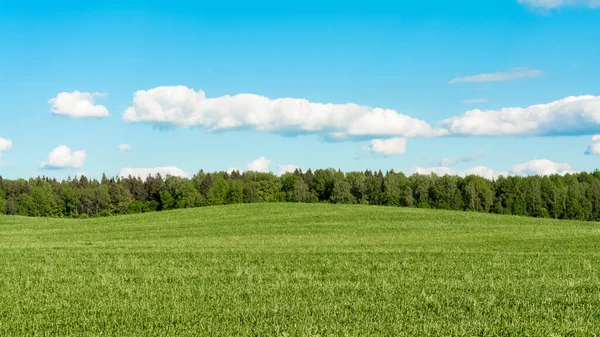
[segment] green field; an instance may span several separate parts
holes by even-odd
[[[0,216],[0,336],[27,335],[208,336],[212,335],[259,336],[271,335],[288,336],[498,336],[591,336],[600,335],[600,223],[560,221],[471,213],[369,206],[341,206],[326,204],[246,204],[84,220]]]

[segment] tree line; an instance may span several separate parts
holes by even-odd
[[[559,175],[522,177],[518,176],[502,177],[492,180],[473,175],[463,177],[414,174],[410,176],[392,171],[386,173],[369,171],[344,173],[334,169],[320,169],[313,171],[309,170],[305,172],[298,170],[278,177],[271,173],[247,172],[222,172],[206,173],[201,170],[191,178],[172,176],[151,175],[143,179],[139,177],[117,177],[109,178],[104,174],[101,180],[89,179],[84,176],[59,181],[46,177],[12,180],[0,178],[0,214],[31,216],[82,218],[149,212],[214,205],[266,202],[289,202],[381,205],[468,211],[561,219],[572,219],[594,221],[600,220],[600,172]]]

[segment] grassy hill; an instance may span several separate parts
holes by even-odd
[[[101,335],[138,336],[279,335],[306,336],[445,335],[514,336],[591,335],[600,333],[600,224],[429,210],[321,204],[247,204],[85,220],[70,220],[0,216],[0,335]]]

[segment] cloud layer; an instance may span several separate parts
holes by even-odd
[[[582,6],[586,7],[595,8],[600,7],[600,0],[518,0],[518,3],[525,5],[532,8],[553,9],[565,6]]]
[[[363,138],[388,136],[413,137],[428,137],[445,135],[445,131],[433,129],[427,122],[388,109],[374,108],[352,104],[314,103],[304,99],[288,98],[273,99],[253,94],[239,94],[232,96],[227,95],[208,99],[203,91],[196,91],[184,86],[163,86],[152,89],[137,91],[134,95],[133,105],[124,111],[123,120],[134,123],[143,122],[165,127],[199,127],[208,132],[242,129],[281,134],[320,134],[333,139]]]
[[[165,166],[167,167],[143,168],[122,168],[119,173],[119,177],[129,177],[129,176],[141,178],[145,180],[149,176],[154,176],[160,173],[163,178],[169,175],[181,177],[189,177],[188,173],[179,168],[175,166]]]
[[[532,160],[525,163],[512,166],[509,171],[516,175],[547,175],[558,174],[563,175],[569,173],[577,173],[569,164],[565,163],[561,163],[553,162],[547,159],[539,159],[537,160]]]
[[[475,175],[490,179],[496,179],[500,176],[516,175],[521,176],[538,175],[543,176],[556,174],[563,175],[577,172],[568,163],[559,163],[551,161],[547,159],[539,159],[512,166],[506,171],[496,171],[490,168],[483,166],[479,166],[462,171],[455,170],[449,167],[444,166],[432,167],[416,167],[404,171],[409,174],[429,174],[434,173],[439,176],[448,175],[456,175],[464,177],[470,175]]]
[[[159,87],[146,91],[142,90],[135,93],[133,106],[129,107],[123,115],[123,120],[134,123],[148,123],[164,127],[199,127],[208,132],[243,129],[287,135],[300,134],[318,134],[330,139],[344,140],[373,139],[379,143],[371,143],[372,151],[391,155],[402,153],[400,139],[410,137],[433,137],[459,135],[482,136],[539,136],[593,134],[600,132],[600,96],[587,95],[567,97],[553,102],[525,107],[511,107],[494,110],[475,109],[439,122],[437,128],[431,127],[427,122],[398,113],[393,110],[366,107],[353,104],[312,103],[304,99],[284,98],[275,100],[252,94],[241,94],[207,99],[202,91],[197,92],[184,86]],[[390,152],[387,148],[392,144],[390,139],[395,139],[397,150]]]
[[[94,104],[94,97],[103,97],[107,94],[99,93],[92,93],[75,91],[70,93],[64,91],[48,101],[52,112],[56,115],[63,115],[76,118],[105,117],[110,115],[106,107],[102,105],[98,105]]]
[[[386,109],[366,107],[353,104],[314,103],[303,99],[288,98],[274,99],[252,94],[244,94],[207,98],[203,91],[198,91],[182,86],[165,86],[147,90],[137,91],[134,95],[133,105],[124,112],[123,119],[128,122],[153,124],[158,126],[177,127],[198,127],[208,132],[244,129],[285,135],[296,134],[316,134],[335,139],[356,139],[373,138],[367,150],[389,156],[404,154],[406,150],[406,137],[432,137],[460,135],[479,136],[534,136],[592,134],[600,132],[600,96],[589,95],[568,97],[553,102],[525,107],[511,107],[498,110],[485,110],[475,109],[442,121],[434,128],[424,121]],[[535,160],[510,167],[507,171],[498,172],[480,165],[464,172],[450,168],[455,165],[475,160],[483,156],[483,151],[471,155],[455,159],[445,158],[437,166],[427,168],[419,167],[412,169],[412,173],[427,173],[468,175],[475,174],[494,179],[500,175],[564,174],[574,172],[571,166],[565,163],[556,163],[545,159]],[[74,92],[70,93],[63,92],[49,101],[54,113],[74,117],[96,117],[109,116],[105,106],[94,104],[94,98],[103,94]],[[81,168],[86,157],[85,151],[72,151],[62,144],[53,150],[40,167],[51,169],[66,168]],[[508,80],[542,75],[542,71],[518,68],[507,72],[477,75],[453,79],[450,83],[475,83]],[[119,175],[145,175],[158,173],[185,176],[189,174],[174,166],[151,168],[123,168]],[[247,171],[268,172],[271,161],[262,156],[247,165]],[[600,155],[600,135],[594,137],[585,154]],[[293,171],[298,167],[294,165],[278,165],[279,175]],[[11,148],[12,141],[0,138],[0,153]],[[118,150],[127,153],[132,148],[127,144],[119,144]],[[462,101],[468,103],[484,102],[485,99]]]
[[[467,112],[463,115],[450,118],[443,121],[439,124],[448,129],[450,134],[459,135],[492,136],[514,135],[529,136],[592,134],[600,131],[600,96],[584,95],[586,96],[572,96],[546,104],[533,105],[526,108],[504,108],[500,110],[482,110],[476,109]]]
[[[375,153],[380,153],[387,157],[388,156],[400,155],[406,153],[406,145],[407,141],[406,138],[392,138],[388,139],[375,139],[371,141],[371,146],[366,149]]]
[[[247,164],[247,171],[267,173],[270,172],[269,166],[273,162],[265,157],[261,157]],[[291,164],[287,165],[277,165],[278,171],[277,175],[280,176],[287,173],[293,173],[295,170],[300,168],[299,166]],[[235,171],[242,173],[244,170],[232,167],[227,169],[226,173],[230,174]]]
[[[480,74],[452,79],[448,82],[449,84],[466,83],[479,83],[494,82],[514,80],[524,78],[531,78],[541,76],[544,74],[543,71],[526,68],[515,68],[508,71],[502,72]]]
[[[46,169],[56,169],[77,168],[81,168],[83,165],[86,158],[86,151],[82,150],[78,151],[73,151],[68,147],[64,145],[60,145],[51,151],[48,156],[47,160],[42,162],[40,167]]]

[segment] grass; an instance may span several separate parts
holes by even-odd
[[[438,336],[594,336],[600,335],[600,225],[596,223],[548,220],[457,212],[365,206],[343,206],[316,204],[255,204],[204,208],[88,220],[0,217],[0,336],[44,335],[79,336],[113,335],[118,336]]]

